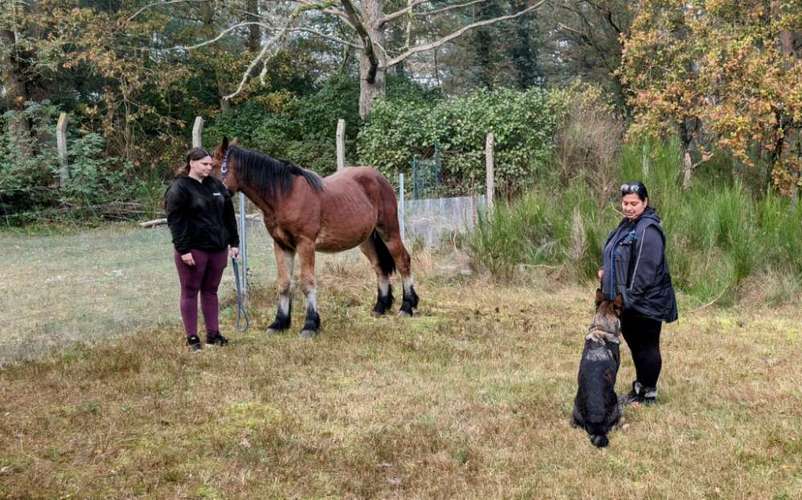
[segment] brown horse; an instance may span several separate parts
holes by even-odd
[[[268,328],[268,334],[288,329],[291,321],[291,284],[295,255],[300,259],[300,280],[307,304],[305,322],[300,335],[307,339],[317,334],[321,323],[316,303],[315,252],[339,252],[358,246],[372,264],[378,280],[378,298],[373,310],[374,315],[382,315],[392,307],[393,299],[389,277],[397,269],[402,276],[403,298],[400,314],[409,317],[417,307],[418,299],[410,270],[410,257],[400,236],[395,192],[390,183],[375,169],[368,167],[350,167],[322,179],[317,174],[291,163],[233,145],[225,137],[214,153],[216,171],[231,192],[241,191],[263,211],[265,225],[273,240],[277,267],[279,300],[276,318]]]

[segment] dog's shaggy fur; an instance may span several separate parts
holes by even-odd
[[[573,425],[584,428],[589,435],[592,443],[598,447],[606,447],[609,442],[607,435],[620,419],[621,413],[614,387],[620,363],[619,345],[620,341],[620,315],[622,308],[622,299],[620,295],[613,301],[605,300],[600,290],[597,290],[597,310],[585,342],[578,374],[578,389],[574,404],[572,419]]]

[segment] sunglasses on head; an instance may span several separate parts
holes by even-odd
[[[621,184],[620,189],[621,193],[624,194],[639,193],[640,189],[640,185],[636,184]]]

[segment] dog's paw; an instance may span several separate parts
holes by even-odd
[[[590,436],[591,443],[595,446],[601,448],[608,446],[609,442],[609,441],[606,435],[594,435]]]

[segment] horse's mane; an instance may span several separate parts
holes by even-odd
[[[235,146],[230,146],[229,158],[236,160],[237,176],[239,182],[254,188],[269,200],[274,200],[279,196],[288,193],[292,187],[294,177],[299,176],[303,177],[314,190],[318,192],[324,190],[321,178],[315,173],[286,160],[276,159],[264,154]]]

